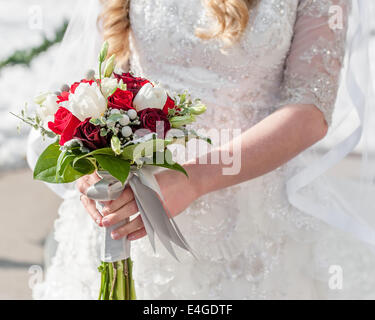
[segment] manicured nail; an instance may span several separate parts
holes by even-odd
[[[136,237],[134,236],[129,236],[126,238],[130,241],[135,240]]]
[[[109,220],[105,218],[103,218],[101,222],[102,222],[103,226],[108,227],[109,225]]]
[[[112,232],[111,235],[112,239],[117,240],[119,236],[120,235],[116,232]]]
[[[101,225],[101,219],[98,218],[96,221],[97,224],[100,225]]]

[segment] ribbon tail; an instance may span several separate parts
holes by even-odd
[[[144,210],[137,196],[135,196],[135,200],[137,204],[138,208],[142,218],[143,223],[145,227],[149,240],[154,251],[154,254],[156,251],[154,234],[155,233],[154,229],[149,220],[147,216],[144,212]],[[132,184],[130,180],[129,182],[130,187],[131,185],[132,190],[135,190],[134,186]]]
[[[166,219],[166,224],[169,229],[172,235],[176,235],[176,241],[174,241],[175,244],[188,251],[196,258],[195,253],[194,255],[192,248],[188,244],[186,240],[180,231],[177,225],[169,211],[163,207],[166,213],[166,216],[170,219]],[[150,188],[155,192],[159,199],[162,203],[164,200],[158,183],[153,173],[153,170],[148,167],[143,167],[138,173],[139,178],[142,183]]]
[[[169,216],[164,207],[157,192],[151,187],[149,181],[141,181],[140,178],[134,175],[131,180],[130,184],[135,195],[141,205],[144,214],[150,222],[161,241],[168,251],[178,260],[171,244],[172,242],[184,249],[191,252],[190,247],[186,244],[186,240],[182,236],[176,225],[171,223]]]
[[[195,259],[198,259],[192,248],[190,246],[181,232],[173,218],[171,216],[169,212],[167,211],[170,218],[170,220],[174,229],[178,236],[184,244],[185,248],[188,248],[185,250],[187,250],[192,254]]]

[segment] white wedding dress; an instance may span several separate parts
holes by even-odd
[[[360,242],[291,206],[286,195],[285,180],[299,168],[300,160],[296,158],[275,171],[254,180],[206,195],[195,202],[175,219],[191,247],[199,254],[199,261],[181,249],[177,251],[180,262],[175,261],[157,241],[157,252],[154,254],[147,237],[133,242],[132,249],[137,295],[139,299],[316,299],[339,298],[375,298],[374,255]],[[212,23],[200,0],[132,0],[130,10],[132,29],[130,67],[137,74],[160,82],[168,89],[178,91],[187,89],[208,104],[208,112],[198,121],[197,128],[239,128],[246,130],[283,105],[290,103],[315,104],[330,123],[336,96],[342,62],[345,50],[345,19],[343,27],[333,31],[328,24],[330,6],[339,4],[349,12],[349,0],[261,0],[256,8],[252,10],[249,24],[240,42],[225,52],[220,52],[220,40],[202,41],[194,35],[194,28],[208,26]],[[99,286],[99,253],[101,232],[82,207],[78,192],[70,192],[59,210],[59,217],[55,225],[55,237],[58,243],[57,251],[42,283],[34,287],[33,294],[35,299],[97,299]],[[340,291],[329,287],[331,266],[339,266],[343,271],[343,287]]]

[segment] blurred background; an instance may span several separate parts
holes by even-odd
[[[13,0],[0,0],[0,117],[1,121],[0,132],[0,195],[1,199],[0,248],[0,299],[31,299],[31,293],[30,286],[43,277],[42,269],[44,260],[43,249],[56,217],[60,199],[42,183],[33,181],[31,172],[26,165],[25,150],[29,128],[22,125],[18,133],[17,127],[20,121],[10,115],[9,112],[19,113],[27,101],[37,93],[35,83],[43,83],[43,78],[48,72],[57,49],[56,44],[61,38],[76,2],[72,0],[59,1],[55,0]]]
[[[58,43],[62,37],[76,0],[59,1],[55,0],[0,0],[0,120],[0,195],[1,199],[0,248],[0,299],[30,299],[33,282],[42,280],[44,263],[48,257],[44,256],[44,245],[54,246],[51,234],[61,200],[41,182],[32,181],[32,174],[27,165],[25,156],[27,139],[29,128],[23,126],[18,130],[19,121],[8,112],[19,113],[26,103],[37,94],[37,88],[41,89],[45,76],[48,72],[58,48]],[[331,171],[332,175],[352,181],[357,180],[357,173],[354,169],[362,149],[358,147],[355,152]],[[372,53],[375,46],[373,40]]]

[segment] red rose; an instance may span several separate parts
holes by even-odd
[[[108,108],[119,109],[125,110],[134,109],[132,105],[133,95],[133,93],[127,90],[122,90],[118,88],[109,98],[108,96]]]
[[[121,75],[114,73],[115,78],[119,81],[122,80],[127,86],[127,90],[133,92],[133,96],[134,98],[143,85],[151,82],[146,79],[138,77],[135,77],[129,73],[122,73]]]
[[[68,92],[62,92],[61,95],[57,96],[58,100],[56,101],[58,104],[65,101],[68,101],[70,93]]]
[[[92,150],[103,148],[107,146],[107,142],[106,138],[100,135],[100,126],[97,126],[91,123],[90,124],[90,119],[87,119],[81,123],[75,130],[73,136],[76,140],[77,139],[81,140],[86,147]]]
[[[175,107],[175,103],[173,99],[171,99],[168,95],[167,100],[163,108],[163,111],[167,116],[168,114],[169,109],[174,109]]]
[[[152,132],[157,132],[157,129],[160,130],[160,123],[159,124],[157,123],[162,121],[164,126],[162,135],[165,136],[168,130],[171,128],[170,123],[166,115],[162,110],[153,108],[148,108],[139,112],[138,114],[139,118],[140,116],[141,128],[149,129]]]
[[[55,133],[61,136],[60,141],[60,145],[64,145],[65,143],[73,138],[73,134],[75,130],[79,125],[82,122],[77,118],[68,110],[66,108],[60,107],[57,111],[54,116],[54,122],[49,122],[48,125],[49,129]]]
[[[71,85],[69,92],[62,92],[60,96],[58,96],[57,104],[58,103],[62,103],[60,102],[68,101],[70,93],[72,93],[74,94],[76,89],[79,85],[81,83],[89,83],[90,85],[95,81],[91,80],[88,80],[84,79],[79,82],[76,82]]]

